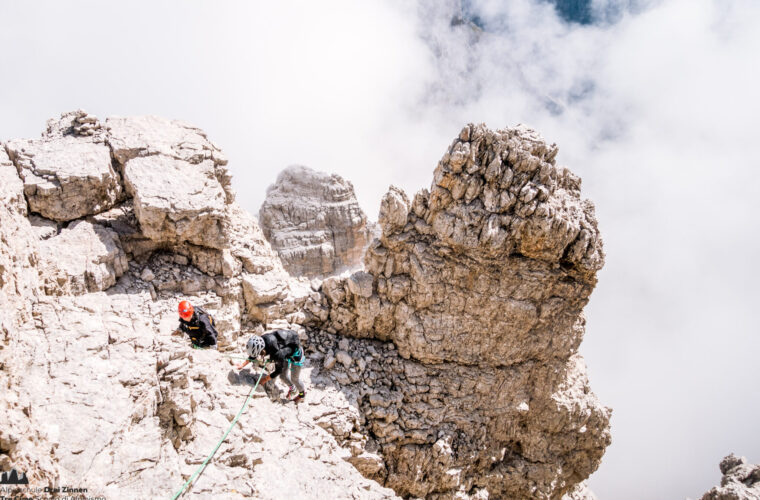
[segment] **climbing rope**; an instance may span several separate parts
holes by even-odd
[[[223,357],[231,359],[245,360],[249,359],[246,357],[237,356],[229,355],[223,355]]]
[[[224,435],[201,465],[190,478],[186,481],[182,487],[172,498],[172,500],[176,500],[203,471],[211,459],[222,444],[226,439],[229,434],[246,408],[255,391],[258,386],[261,379],[264,374],[263,370],[259,375],[255,385],[251,388],[243,405],[227,430]]]

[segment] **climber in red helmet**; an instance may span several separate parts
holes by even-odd
[[[191,341],[192,347],[197,348],[201,348],[216,347],[218,333],[215,328],[213,318],[200,307],[193,307],[188,300],[184,300],[179,303],[178,311],[180,318],[179,330],[187,333]]]

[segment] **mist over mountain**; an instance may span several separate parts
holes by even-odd
[[[595,0],[590,3],[591,23],[573,21],[588,14],[587,7],[539,0],[489,1],[459,1],[353,2],[347,0],[276,2],[131,2],[116,9],[109,3],[41,1],[3,3],[2,63],[0,140],[38,137],[46,119],[80,107],[97,116],[155,114],[202,126],[224,149],[240,207],[255,214],[284,166],[300,164],[350,180],[362,211],[373,221],[390,184],[412,195],[430,186],[430,173],[441,159],[442,149],[468,123],[484,123],[491,129],[526,124],[560,147],[555,160],[583,177],[583,194],[594,201],[607,260],[586,311],[587,326],[580,352],[587,362],[591,385],[603,403],[615,409],[610,421],[613,440],[589,483],[601,499],[696,498],[721,481],[720,459],[731,452],[760,463],[760,435],[756,431],[760,400],[754,396],[760,373],[755,313],[760,275],[757,265],[760,168],[753,148],[760,125],[760,74],[753,64],[760,50],[760,3],[753,0]],[[94,269],[92,280],[67,280],[67,290],[84,290],[110,281],[122,259],[103,245],[105,270]],[[45,262],[60,254],[50,244],[51,226],[34,226],[46,239],[40,244]],[[62,233],[63,241],[74,242],[93,234],[90,225],[80,224]],[[78,253],[66,253],[67,263],[80,263]],[[48,285],[55,288],[58,276],[48,273]]]

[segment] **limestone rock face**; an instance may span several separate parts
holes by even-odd
[[[135,212],[143,232],[148,237],[156,241],[179,243],[186,241],[194,244],[216,248],[223,248],[226,244],[223,227],[225,202],[224,192],[214,175],[214,167],[212,162],[204,161],[196,165],[180,160],[158,155],[132,159],[124,166],[124,177],[128,193],[133,196]]]
[[[376,381],[388,381],[387,388],[362,401],[370,430],[376,436],[387,467],[385,483],[404,496],[448,495],[477,486],[499,497],[559,498],[596,469],[609,440],[609,410],[600,404],[589,390],[583,360],[576,354],[586,324],[581,311],[595,285],[595,274],[603,265],[603,253],[592,204],[580,197],[580,180],[566,169],[555,164],[556,146],[546,144],[536,132],[523,128],[492,131],[481,125],[465,127],[436,167],[432,188],[418,193],[411,202],[401,190],[393,187],[382,201],[379,220],[383,235],[372,243],[365,258],[366,270],[347,278],[329,278],[322,285],[329,317],[322,328],[348,336],[394,341],[393,360],[376,369]],[[354,376],[349,372],[342,383],[361,384]],[[413,479],[406,471],[418,471]]]
[[[145,235],[152,240],[173,244],[187,242],[201,246],[220,249],[228,246],[223,226],[229,221],[225,209],[234,199],[230,186],[230,177],[225,167],[227,161],[219,149],[210,142],[201,130],[181,123],[151,116],[123,118],[109,118],[106,122],[109,143],[115,158],[123,165],[125,188],[134,201],[135,214]]]
[[[0,145],[0,202],[6,208],[14,211],[23,215],[27,215],[27,204],[23,193],[24,186],[22,181],[19,177],[15,167],[10,160],[4,148]]]
[[[760,465],[747,464],[745,457],[738,457],[731,453],[720,462],[720,470],[723,475],[720,486],[716,486],[702,496],[702,500],[760,500]]]
[[[240,373],[216,351],[192,351],[182,338],[170,335],[171,323],[176,327],[174,294],[164,294],[152,301],[148,286],[133,275],[108,291],[79,296],[45,297],[34,305],[35,315],[45,328],[14,348],[19,360],[13,362],[14,388],[20,394],[27,393],[33,409],[30,426],[54,443],[59,482],[84,485],[93,493],[114,499],[171,497],[211,451],[241,407],[256,378],[248,369]],[[393,492],[364,477],[345,459],[352,455],[338,444],[332,434],[318,425],[328,407],[332,418],[352,423],[355,416],[345,398],[338,390],[314,391],[320,404],[299,406],[281,404],[282,394],[273,383],[258,389],[244,414],[199,480],[193,486],[190,494],[205,498],[216,496],[228,498],[313,498],[314,487],[330,498],[396,498]],[[211,295],[195,300],[203,305]],[[303,380],[310,380],[308,367]],[[39,469],[34,464],[27,471]]]
[[[308,386],[305,403],[287,403],[283,383],[274,380],[254,392],[249,405],[189,494],[204,498],[397,498],[592,498],[582,481],[596,468],[609,439],[609,412],[591,394],[578,348],[585,327],[581,310],[594,286],[603,257],[592,205],[580,198],[579,180],[554,163],[555,148],[527,129],[494,131],[468,125],[439,163],[432,188],[411,199],[394,187],[383,200],[379,221],[383,232],[366,253],[364,270],[322,281],[289,276],[255,220],[234,202],[222,154],[199,129],[156,117],[112,118],[102,123],[81,110],[51,121],[35,148],[60,147],[55,156],[86,163],[78,147],[108,148],[118,192],[109,202],[93,187],[71,221],[34,208],[39,191],[29,188],[29,164],[46,155],[31,155],[14,140],[0,147],[0,311],[0,423],[0,469],[19,468],[37,485],[82,485],[89,495],[116,499],[171,497],[207,456],[240,410],[259,373],[254,368],[234,369],[250,335],[278,327],[293,328],[302,338],[307,357],[301,379]],[[218,350],[193,351],[177,329],[176,303],[184,298],[210,312],[219,331]],[[326,194],[323,226],[304,226],[307,232],[346,231],[358,219],[343,182],[330,180]],[[48,182],[59,182],[68,172],[61,162],[51,164]],[[46,207],[71,201],[62,190],[50,195]]]
[[[259,212],[259,221],[266,237],[278,253],[286,269],[294,276],[323,277],[360,266],[365,249],[371,238],[371,231],[366,217],[357,202],[352,184],[339,176],[322,173],[303,166],[291,166],[281,172],[275,184],[268,188],[266,198]]]
[[[36,265],[38,256],[35,245],[36,239],[27,216],[27,205],[23,190],[23,183],[4,151],[0,148],[0,308],[3,312],[0,316],[0,385],[5,389],[0,400],[0,419],[3,423],[0,429],[0,469],[7,471],[14,467],[26,473],[30,482],[38,481],[43,484],[53,484],[59,473],[54,458],[54,445],[32,420],[31,412],[35,396],[14,390],[16,383],[24,374],[14,363],[19,357],[18,347],[22,345],[26,333],[36,334],[37,323],[33,313],[33,305],[42,294]]]
[[[119,152],[129,187],[125,198],[106,211],[84,211],[73,222],[59,222],[27,212],[30,195],[12,160],[0,149],[0,308],[0,385],[5,388],[0,403],[0,469],[19,468],[34,485],[77,485],[88,488],[88,494],[116,499],[169,497],[178,490],[228,428],[254,382],[254,373],[232,370],[233,362],[218,351],[192,351],[186,339],[171,333],[177,326],[176,301],[186,297],[212,314],[220,331],[219,350],[241,349],[251,331],[263,332],[266,325],[249,318],[262,313],[282,326],[302,328],[282,321],[286,315],[298,320],[300,307],[308,294],[319,296],[304,280],[294,280],[285,271],[254,219],[231,201],[219,176],[217,150],[201,148],[200,157],[192,156],[190,140],[206,140],[202,132],[166,121],[168,130],[152,130],[161,119],[136,119],[144,134],[136,138],[125,132],[118,140],[130,146]],[[336,389],[310,391],[314,405],[285,406],[274,382],[259,391],[203,475],[191,488],[198,497],[250,498],[305,498],[317,491],[328,497],[397,498],[393,492],[362,476],[348,460],[352,456],[321,423],[329,418],[334,428],[353,429],[359,420],[357,407]],[[134,175],[144,162],[156,160],[159,168],[180,164],[189,186],[203,186],[215,193],[213,209],[224,213],[224,247],[209,230],[198,240],[175,217],[176,226],[157,234],[145,211],[163,202],[155,186],[141,178],[156,174],[151,168]],[[53,139],[76,150],[81,139],[111,141],[110,133],[85,112],[74,112],[50,121],[42,142]],[[285,290],[285,296],[255,298],[256,311],[249,311],[242,282],[259,280]],[[164,205],[167,217],[189,211],[187,197]],[[311,368],[306,366],[303,379],[308,381]]]
[[[565,495],[562,500],[598,500],[597,496],[590,490],[586,482],[585,481],[578,484]]]
[[[214,175],[223,189],[228,203],[233,202],[234,194],[231,188],[231,177],[224,166],[227,165],[227,160],[220,149],[210,141],[202,130],[179,121],[153,116],[137,116],[135,117],[111,117],[106,120],[105,128],[108,132],[109,142],[115,158],[124,166],[131,158],[159,155],[183,161],[192,164],[199,164],[209,159],[214,165]]]
[[[40,261],[38,265],[43,281],[45,292],[51,295],[71,294],[76,295],[105,290],[116,284],[116,280],[127,271],[128,265],[127,258],[117,234],[110,229],[81,219],[72,223],[57,234],[42,240],[40,244]]]
[[[467,127],[449,149],[435,171],[432,190],[418,193],[411,204],[404,193],[393,187],[383,200],[380,216],[383,235],[370,246],[366,258],[367,271],[375,277],[372,296],[353,298],[350,287],[342,301],[331,301],[334,327],[357,336],[371,335],[394,340],[402,354],[432,364],[446,361],[508,365],[531,359],[545,360],[559,356],[566,357],[580,344],[582,330],[574,328],[596,282],[595,273],[603,265],[603,253],[591,202],[580,199],[579,180],[565,168],[553,165],[556,148],[541,142],[535,132],[517,129],[494,132],[480,127]],[[502,207],[491,204],[494,196],[506,201]],[[340,306],[345,300],[349,310]]]
[[[122,192],[120,177],[113,167],[108,146],[90,139],[68,135],[57,137],[47,137],[37,140],[11,140],[6,145],[7,152],[16,166],[24,183],[24,190],[31,211],[36,212],[47,218],[59,221],[68,221],[109,209],[120,199]]]

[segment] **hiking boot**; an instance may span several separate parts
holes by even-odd
[[[297,391],[296,387],[294,385],[290,385],[292,386],[289,386],[288,392],[286,396],[286,399],[290,399]]]
[[[294,403],[299,403],[303,401],[305,397],[305,392],[300,392],[293,400]]]

